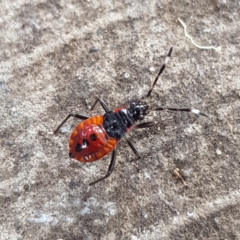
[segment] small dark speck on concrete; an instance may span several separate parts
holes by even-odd
[[[25,184],[23,188],[24,188],[25,191],[29,191],[29,185],[27,184]]]
[[[77,184],[72,178],[69,184],[70,189],[73,189],[77,187]]]
[[[89,53],[93,53],[98,51],[98,49],[94,47],[92,47],[89,49]]]

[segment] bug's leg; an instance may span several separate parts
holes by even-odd
[[[195,114],[200,115],[207,117],[208,117],[208,115],[196,109],[188,108],[170,108],[156,107],[158,108],[154,108],[153,111],[162,111],[166,110],[173,111],[178,111],[191,112]]]
[[[89,186],[91,186],[105,179],[110,176],[114,169],[116,158],[116,147],[115,147],[112,153],[110,164],[106,175],[103,177],[89,184]]]
[[[141,155],[140,154],[134,145],[130,140],[126,138],[126,140],[129,146],[132,150],[136,156],[138,158],[131,160],[131,162],[136,161],[141,159]]]
[[[62,126],[70,117],[74,117],[82,120],[88,119],[89,117],[85,115],[75,114],[70,113],[62,122],[56,129],[53,133],[55,135],[57,134]]]
[[[132,162],[138,160],[142,159],[141,158],[141,155],[140,154],[132,142],[127,138],[126,139],[126,140],[129,146],[137,157],[136,159],[130,161]],[[144,123],[140,123],[134,126],[134,129],[141,129],[150,127],[154,125],[154,122],[142,122]]]
[[[171,47],[165,59],[164,63],[161,67],[159,71],[157,76],[156,77],[152,85],[152,86],[148,92],[147,96],[145,97],[149,97],[150,96],[152,91],[160,76],[164,70],[171,56],[173,48]]]
[[[134,129],[138,129],[147,128],[155,125],[155,123],[153,122],[143,122],[141,123],[140,123],[134,126]]]
[[[110,111],[106,105],[104,101],[99,98],[98,97],[90,109],[93,110],[98,102],[100,102],[100,103],[102,107],[105,111],[106,112],[110,112]]]

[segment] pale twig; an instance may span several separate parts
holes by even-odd
[[[173,174],[178,178],[181,179],[182,182],[186,187],[187,185],[183,177],[180,173],[180,169],[178,168],[177,168],[173,170]]]
[[[221,47],[219,46],[220,47],[208,46],[202,46],[195,42],[191,36],[187,33],[187,28],[185,23],[179,18],[178,19],[178,20],[182,25],[184,29],[185,36],[189,38],[194,46],[195,46],[200,49],[207,49],[205,50],[213,49],[217,51],[221,51]]]

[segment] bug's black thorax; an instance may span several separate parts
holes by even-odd
[[[120,111],[116,112],[111,111],[104,114],[104,117],[103,126],[109,136],[114,138],[118,140],[122,138],[126,132],[128,128],[129,128],[135,124],[138,120],[143,120],[144,116],[148,114],[148,105],[144,103],[137,101],[132,101],[129,107],[127,108],[122,108]]]

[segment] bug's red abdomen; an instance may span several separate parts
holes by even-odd
[[[79,161],[84,162],[90,162],[98,160],[112,151],[118,142],[118,140],[109,136],[108,135],[102,125],[104,116],[100,115],[101,116],[95,116],[87,119],[80,123],[73,131],[69,141],[69,155]]]

